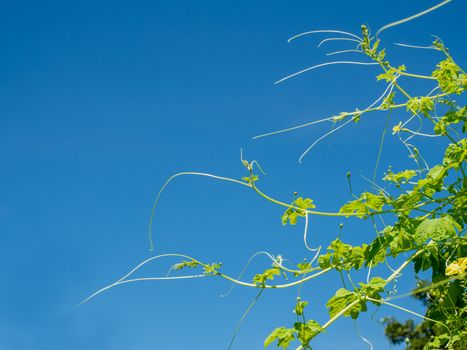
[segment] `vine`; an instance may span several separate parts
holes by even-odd
[[[306,32],[293,37],[289,41],[313,34],[337,34],[341,36],[323,39],[318,46],[330,41],[348,41],[356,44],[355,49],[332,52],[327,56],[353,52],[366,57],[370,61],[335,61],[312,66],[281,79],[277,84],[314,69],[336,64],[378,65],[382,71],[375,78],[388,84],[381,96],[367,107],[256,136],[255,140],[324,122],[333,122],[333,128],[307,148],[300,158],[300,163],[317,143],[350,123],[361,122],[367,114],[376,111],[405,113],[406,118],[392,128],[392,134],[402,142],[414,164],[413,170],[388,167],[380,185],[376,180],[376,168],[373,182],[375,189],[353,196],[350,173],[348,179],[353,199],[342,205],[337,212],[318,211],[313,200],[295,193],[290,203],[277,199],[262,191],[258,185],[263,172],[257,161],[240,160],[246,171],[246,177],[236,179],[198,172],[185,172],[174,175],[165,183],[156,198],[149,226],[150,245],[153,250],[152,231],[154,213],[162,192],[174,178],[188,175],[203,176],[239,185],[254,192],[261,198],[285,209],[281,219],[282,225],[295,225],[304,220],[304,245],[314,255],[310,261],[305,259],[294,268],[283,266],[284,258],[265,252],[254,254],[238,278],[222,273],[222,263],[207,263],[185,254],[163,254],[145,260],[118,281],[91,295],[84,302],[117,285],[144,280],[199,278],[222,278],[240,286],[258,289],[258,294],[240,319],[229,347],[231,347],[243,320],[265,290],[297,287],[332,271],[350,276],[350,272],[367,269],[367,280],[355,283],[350,279],[352,287],[339,288],[326,304],[330,318],[324,322],[306,318],[305,313],[308,302],[299,297],[294,305],[295,323],[272,330],[263,343],[265,347],[275,344],[282,349],[288,349],[294,342],[299,346],[295,349],[312,349],[312,338],[323,333],[339,318],[348,317],[354,320],[372,304],[402,310],[421,319],[425,330],[429,328],[429,336],[422,341],[414,335],[414,322],[410,321],[404,325],[391,318],[385,319],[386,332],[394,344],[407,340],[412,349],[467,349],[466,315],[467,311],[466,275],[467,267],[465,228],[467,220],[467,179],[466,175],[467,141],[465,134],[467,126],[467,108],[457,103],[453,98],[464,93],[467,86],[467,76],[454,59],[442,41],[438,37],[428,46],[396,44],[411,49],[429,49],[443,56],[429,76],[408,71],[405,65],[394,66],[389,60],[378,36],[382,31],[428,13],[451,1],[444,1],[439,5],[403,20],[383,26],[374,38],[367,26],[362,26],[360,35],[336,30],[318,30]],[[369,220],[376,232],[374,239],[360,245],[350,245],[337,237],[325,248],[310,248],[307,241],[309,215],[337,217],[351,217],[362,220]],[[431,271],[431,280],[425,282],[409,294],[399,294],[395,291],[388,291],[388,285],[394,282],[409,266],[413,266],[414,272]],[[130,278],[143,265],[166,257],[176,257],[182,260],[171,267],[166,277]],[[416,137],[436,139],[442,146],[446,141],[447,145],[437,165],[429,166],[413,142]],[[423,316],[391,302],[407,295],[422,296],[428,308]],[[261,253],[271,260],[270,268],[256,273],[251,281],[242,280],[243,274],[252,259]],[[420,97],[409,94],[410,84],[401,85],[403,78],[433,82],[432,89]],[[387,276],[371,276],[372,268],[385,263],[391,271]],[[387,259],[408,256],[396,269],[390,268]],[[170,276],[171,271],[200,271],[182,276]],[[374,218],[381,218],[384,227],[379,228]]]

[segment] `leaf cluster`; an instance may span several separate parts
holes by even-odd
[[[281,218],[282,224],[285,225],[288,223],[292,225],[296,224],[299,216],[303,217],[307,214],[307,210],[317,207],[313,204],[313,200],[309,198],[298,197],[292,201],[289,208],[284,212]]]

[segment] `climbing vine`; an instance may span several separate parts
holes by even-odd
[[[270,268],[256,273],[250,282],[223,273],[221,263],[208,263],[187,255],[175,254],[158,255],[144,261],[121,279],[97,292],[86,300],[116,285],[142,280],[129,277],[144,264],[169,256],[181,258],[180,262],[172,266],[170,270],[195,271],[200,273],[183,276],[155,277],[146,279],[194,278],[199,277],[222,278],[240,286],[258,289],[258,295],[243,316],[241,322],[264,290],[297,287],[332,271],[350,276],[350,272],[366,269],[368,278],[363,281],[351,282],[352,288],[345,287],[338,289],[325,305],[329,312],[329,319],[324,322],[307,318],[305,313],[308,302],[298,298],[292,307],[297,319],[291,324],[281,324],[265,338],[264,347],[276,346],[286,350],[295,343],[298,349],[312,349],[312,339],[323,333],[339,318],[357,319],[360,314],[367,311],[369,304],[402,310],[420,319],[421,324],[417,327],[412,320],[402,324],[392,318],[385,319],[386,333],[393,343],[408,342],[409,349],[467,349],[466,315],[467,311],[466,275],[467,265],[465,231],[467,219],[467,179],[466,174],[467,140],[465,136],[467,124],[467,107],[457,103],[454,98],[464,93],[467,86],[467,76],[462,68],[458,65],[441,39],[435,38],[431,45],[423,47],[403,44],[408,49],[428,49],[443,56],[429,76],[411,73],[405,65],[394,66],[387,57],[386,51],[377,35],[383,30],[404,22],[402,20],[384,27],[374,37],[367,26],[362,26],[359,35],[336,30],[315,30],[295,36],[291,40],[307,35],[326,33],[341,34],[340,39],[355,42],[355,49],[333,52],[339,54],[352,51],[366,58],[364,62],[342,61],[329,62],[308,68],[277,81],[280,83],[299,74],[327,65],[338,64],[377,65],[381,70],[375,79],[387,83],[384,93],[367,108],[346,112],[302,125],[257,136],[261,138],[322,122],[333,122],[333,128],[304,152],[299,161],[321,140],[349,123],[364,122],[365,115],[377,111],[397,113],[404,119],[392,128],[392,133],[405,147],[414,165],[412,169],[398,168],[397,164],[388,167],[383,178],[374,182],[373,190],[356,195],[352,193],[350,172],[347,176],[353,198],[334,212],[316,210],[320,206],[310,198],[296,194],[290,203],[272,197],[261,190],[262,170],[257,161],[240,160],[246,172],[244,178],[236,179],[203,173],[187,172],[176,174],[167,181],[155,201],[149,231],[152,248],[151,234],[154,214],[161,193],[174,178],[187,175],[204,176],[219,180],[232,182],[250,189],[263,199],[282,207],[284,211],[280,221],[285,225],[304,224],[304,244],[312,254],[312,259],[304,259],[294,268],[284,266],[282,257],[264,253],[271,261]],[[311,216],[349,217],[369,221],[374,231],[372,240],[352,246],[337,237],[325,248],[309,248],[307,241],[308,221]],[[431,279],[422,282],[409,294],[425,301],[426,313],[422,315],[397,305],[397,299],[404,296],[388,289],[409,267],[413,269],[417,283],[417,274],[426,271],[431,272]],[[437,157],[438,163],[429,166],[414,141],[428,137],[447,147]],[[432,82],[431,89],[421,96],[410,95],[411,79]],[[381,264],[388,266],[388,275],[371,276],[372,269]],[[406,257],[397,268],[390,268],[388,258]]]

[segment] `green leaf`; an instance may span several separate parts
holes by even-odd
[[[298,316],[301,316],[303,313],[304,309],[308,304],[308,302],[304,301],[297,300],[297,303],[294,309],[294,313]]]
[[[386,257],[387,245],[387,238],[383,236],[379,236],[367,246],[364,252],[365,264],[367,266],[371,265],[373,267],[380,263],[385,261]]]
[[[310,198],[306,198],[298,197],[292,202],[290,206],[283,214],[281,218],[282,224],[286,225],[288,221],[291,225],[295,225],[299,216],[305,216],[308,209],[316,208],[315,206]]]
[[[259,180],[259,176],[257,175],[253,174],[248,177],[242,177],[242,180],[251,184],[255,184],[253,183]]]
[[[391,82],[395,80],[396,76],[397,73],[400,72],[406,71],[406,67],[403,65],[402,65],[397,68],[392,68],[394,67],[389,68],[385,73],[380,74],[376,77],[377,81],[384,80],[387,82]],[[384,53],[381,58],[380,56],[380,59],[384,59]]]
[[[195,261],[196,260],[193,260],[189,261],[183,261],[180,263],[174,265],[173,268],[175,270],[180,270],[186,267],[191,268],[195,268],[199,266],[199,262]]]
[[[465,90],[466,86],[466,78],[461,69],[453,60],[450,56],[437,65],[437,69],[433,71],[432,76],[436,78],[440,87],[443,92],[450,94],[460,94]]]
[[[359,269],[363,265],[365,258],[364,259],[364,253],[367,246],[365,243],[361,246],[352,246],[348,244],[343,243],[339,238],[331,242],[327,249],[328,254],[320,255],[318,259],[319,266],[323,269],[333,266],[336,270],[344,270]]]
[[[407,170],[396,173],[393,173],[390,168],[383,179],[385,181],[392,182],[397,184],[406,183],[411,179],[417,175],[417,172],[414,170]]]
[[[213,263],[211,264],[207,264],[203,267],[205,276],[206,275],[215,275],[219,273],[218,271],[222,265],[222,263]]]
[[[295,206],[301,209],[305,210],[313,208],[315,208],[315,204],[314,206],[313,201],[309,198],[307,198],[303,199],[302,197],[298,197],[295,201]]]
[[[456,224],[454,220],[450,216],[446,216],[441,218],[429,219],[422,221],[415,231],[414,239],[416,244],[423,245],[428,239],[432,239],[434,241],[442,241],[455,236],[456,234],[455,230]]]
[[[355,293],[341,287],[336,293],[326,304],[326,306],[329,310],[329,313],[331,318],[340,312],[347,306],[354,301],[358,299],[358,295]],[[345,315],[351,314],[348,310]]]
[[[385,196],[381,195],[376,195],[369,192],[363,192],[357,200],[350,201],[341,207],[339,213],[358,213],[357,217],[362,218],[370,214],[372,210],[377,212],[381,211],[383,207],[386,202]]]
[[[273,267],[273,268],[265,270],[262,274],[256,274],[253,279],[253,282],[258,285],[264,285],[267,280],[274,280],[274,276],[278,276],[281,274],[281,270],[277,267]]]
[[[294,276],[296,277],[303,274],[307,271],[311,269],[311,262],[304,261],[302,262],[297,264],[297,268],[301,271],[299,272],[294,272]]]
[[[451,168],[458,169],[467,157],[467,139],[465,138],[461,140],[456,144],[451,144],[447,147],[443,161],[443,165]]]
[[[267,347],[275,341],[277,340],[277,346],[282,348],[283,349],[287,349],[290,344],[295,338],[294,333],[296,333],[296,330],[294,328],[290,329],[283,327],[279,327],[272,331],[269,336],[265,339],[264,344],[265,349]]]
[[[467,128],[467,107],[465,106],[459,109],[454,107],[449,110],[445,115],[438,119],[437,123],[435,124],[434,129],[435,133],[439,135],[447,135],[447,127],[451,125],[460,124],[462,125],[462,131],[465,132]]]
[[[432,196],[435,192],[438,192],[442,190],[443,183],[445,178],[447,174],[448,167],[441,165],[436,165],[429,170],[425,178],[418,181],[417,186],[414,187],[414,191],[419,191],[420,193],[424,193],[428,195],[428,196]]]
[[[359,283],[361,290],[360,288],[361,293],[369,297],[376,299],[381,299],[380,294],[384,289],[387,283],[387,282],[384,278],[378,277],[373,277],[367,284],[361,283]]]
[[[317,322],[313,320],[309,320],[307,323],[297,322],[294,325],[294,327],[297,332],[297,337],[303,347],[306,348],[309,346],[309,342],[318,334],[323,331],[321,325]]]
[[[281,218],[281,221],[283,225],[286,225],[288,221],[291,225],[295,225],[297,222],[298,214],[299,213],[294,210],[295,209],[289,208],[284,213]]]
[[[425,115],[426,117],[434,108],[434,103],[432,99],[426,96],[419,98],[415,97],[408,100],[407,105],[407,110],[415,114],[421,113]]]
[[[388,109],[392,107],[395,103],[394,102],[394,98],[396,94],[395,92],[391,92],[391,93],[387,95],[381,104],[381,107],[384,109]]]

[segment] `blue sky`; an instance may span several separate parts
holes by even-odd
[[[241,146],[247,159],[257,159],[269,175],[260,178],[263,190],[287,202],[295,190],[314,199],[319,209],[332,211],[349,199],[345,174],[352,171],[356,191],[371,188],[358,174],[371,176],[387,115],[371,114],[320,144],[300,165],[297,160],[303,150],[330,127],[323,125],[252,142],[255,135],[366,106],[384,90],[384,84],[375,82],[377,67],[339,66],[314,71],[276,86],[273,82],[286,75],[328,59],[323,53],[349,47],[348,43],[331,43],[324,49],[316,49],[320,37],[307,37],[288,45],[287,38],[303,31],[321,28],[335,28],[357,33],[364,22],[374,29],[433,5],[436,1],[178,1],[17,1],[0,4],[0,195],[1,272],[0,303],[0,350],[100,349],[125,350],[173,349],[226,350],[236,323],[256,292],[238,287],[226,298],[219,297],[230,285],[218,279],[138,283],[117,287],[75,310],[74,306],[94,291],[118,279],[136,264],[153,254],[148,250],[147,225],[154,196],[167,178],[178,171],[199,171],[237,178],[245,175],[238,156]],[[297,262],[307,255],[302,243],[302,226],[284,228],[279,221],[283,210],[265,201],[243,187],[204,178],[178,178],[163,195],[155,220],[156,253],[183,252],[206,261],[222,261],[224,271],[235,275],[253,253],[264,249]],[[415,72],[430,73],[440,56],[430,51],[416,51],[394,46],[393,41],[429,45],[433,33],[444,39],[459,64],[466,66],[464,19],[467,2],[456,0],[436,12],[381,34],[390,59],[396,64],[404,63]],[[264,338],[274,327],[293,323],[294,290],[266,292],[246,320],[236,340],[235,349],[261,349]],[[337,274],[314,281],[302,289],[303,298],[310,301],[308,316],[324,323],[328,317],[323,303],[342,285]],[[364,349],[368,346],[358,337],[352,321],[341,320],[314,341],[317,349]],[[326,244],[336,236],[340,220],[313,217],[310,234],[311,245]],[[411,165],[401,145],[390,135],[385,142],[379,178],[387,164]],[[358,322],[358,329],[379,349],[389,349],[381,327],[368,314]],[[369,225],[347,219],[341,237],[355,244],[371,240],[374,234]],[[140,276],[162,276],[176,260],[167,260],[147,266]],[[433,164],[440,159],[439,148],[428,142],[423,144],[427,159]],[[422,312],[420,304],[404,299],[401,304]],[[409,291],[413,283],[402,278],[398,290]],[[374,319],[399,312],[382,308]],[[260,258],[254,266],[259,271],[269,264]],[[390,126],[404,117],[393,114]],[[427,86],[412,86],[415,94]]]

